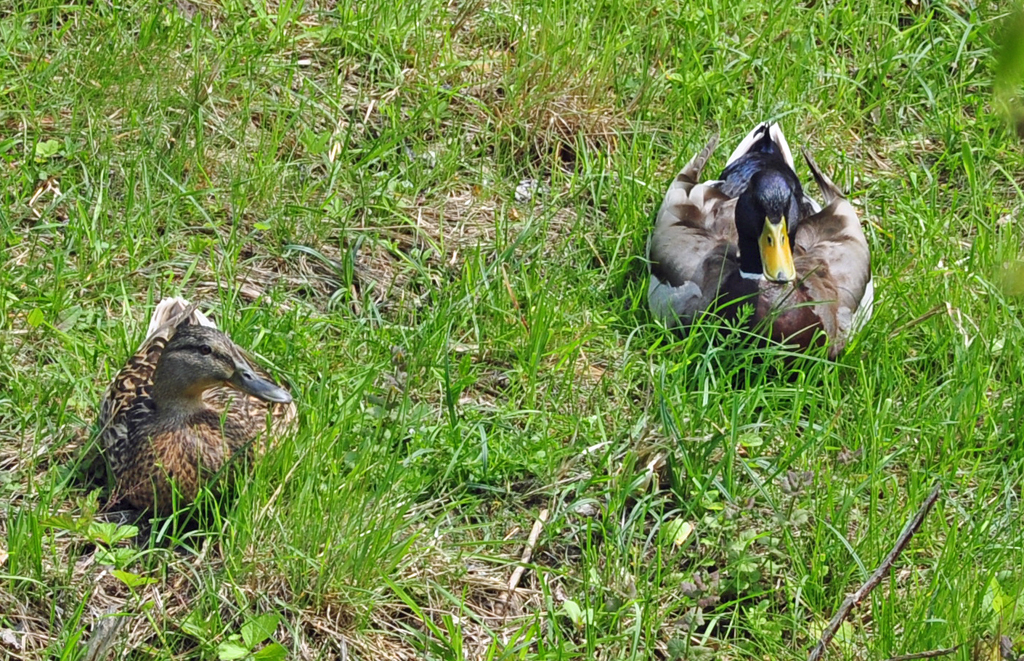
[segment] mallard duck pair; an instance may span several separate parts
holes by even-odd
[[[825,200],[824,208],[803,192],[785,136],[776,124],[763,123],[750,132],[731,155],[719,180],[700,182],[700,175],[718,142],[715,137],[683,169],[671,185],[660,208],[649,247],[651,277],[648,302],[655,316],[672,326],[689,324],[707,312],[735,318],[745,303],[753,307],[752,322],[766,324],[771,338],[806,348],[824,338],[833,358],[871,315],[873,294],[868,245],[853,208],[805,150],[804,155]],[[103,443],[122,498],[135,507],[166,515],[173,510],[175,491],[182,504],[194,499],[203,481],[238,453],[251,454],[254,438],[263,431],[278,435],[296,416],[289,393],[278,385],[193,306],[180,299],[166,299],[156,306],[145,341],[109,386],[100,415]]]
[[[753,310],[748,320],[772,339],[804,349],[823,341],[834,358],[872,315],[873,291],[869,249],[855,210],[805,149],[804,156],[825,201],[824,208],[803,192],[786,138],[777,124],[762,123],[749,133],[732,153],[719,179],[700,182],[701,173],[718,143],[715,136],[677,175],[661,204],[649,245],[650,279],[648,298],[653,315],[671,327],[686,326],[708,313],[735,320],[745,304]]]
[[[295,419],[295,406],[288,391],[278,385],[204,315],[182,298],[169,298],[159,302],[152,316],[146,339],[113,380],[104,397],[99,418],[103,448],[116,480],[116,494],[135,508],[165,515],[195,499],[201,485],[237,454],[253,455],[255,438],[265,430],[272,436],[279,434]]]

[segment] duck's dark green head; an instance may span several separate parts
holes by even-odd
[[[764,169],[753,175],[746,190],[739,196],[735,212],[740,254],[740,271],[748,275],[761,274],[768,280],[779,282],[792,282],[796,277],[791,244],[799,219],[799,201],[802,196],[802,189],[794,173],[773,169]]]

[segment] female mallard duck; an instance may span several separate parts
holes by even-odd
[[[700,174],[717,144],[717,135],[686,165],[672,183],[659,210],[649,247],[650,272],[649,304],[654,315],[671,327],[689,324],[706,311],[734,319],[745,302],[753,308],[752,324],[767,324],[769,337],[805,349],[823,337],[829,344],[829,355],[834,358],[871,315],[873,295],[869,248],[854,209],[805,149],[804,156],[825,199],[824,209],[803,192],[788,145],[779,125],[764,123],[756,127],[733,152],[719,180],[700,183]]]
[[[145,341],[113,380],[104,397],[99,420],[104,450],[116,479],[118,493],[134,507],[166,515],[173,512],[176,492],[179,506],[195,499],[201,483],[221,469],[236,452],[251,454],[252,442],[261,431],[267,430],[267,414],[271,413],[270,434],[279,433],[295,419],[295,406],[289,393],[280,387],[204,315],[180,298],[166,298],[156,306]]]

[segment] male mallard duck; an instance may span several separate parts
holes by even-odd
[[[279,433],[295,419],[295,406],[289,393],[277,385],[203,314],[178,297],[161,300],[153,314],[145,341],[116,376],[105,394],[99,419],[104,451],[112,468],[120,495],[137,509],[151,509],[161,516],[173,512],[173,494],[176,489],[180,505],[192,501],[197,495],[200,483],[216,472],[237,452],[251,453],[252,442],[261,431],[267,430],[267,413],[271,414],[270,434]]]
[[[753,307],[752,323],[767,322],[771,339],[808,348],[821,330],[829,345],[829,355],[834,358],[872,314],[873,292],[869,249],[855,210],[805,149],[804,156],[825,199],[824,208],[805,194],[798,179],[788,144],[778,124],[763,123],[755,128],[732,153],[719,180],[700,183],[700,174],[717,144],[717,135],[683,169],[671,185],[661,205],[649,246],[650,271],[649,304],[654,315],[671,327],[689,324],[706,311],[734,319],[745,301]]]

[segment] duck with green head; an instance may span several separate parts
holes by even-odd
[[[775,340],[804,349],[823,340],[828,343],[830,356],[836,356],[871,315],[873,296],[869,248],[855,211],[829,178],[823,174],[807,151],[803,154],[824,198],[824,208],[804,193],[786,139],[778,125],[764,122],[751,131],[733,152],[719,180],[700,182],[701,172],[718,144],[716,136],[686,165],[672,183],[661,206],[649,244],[650,271],[649,304],[655,316],[671,327],[685,327],[707,312],[735,319],[744,304],[752,306],[751,323]]]

